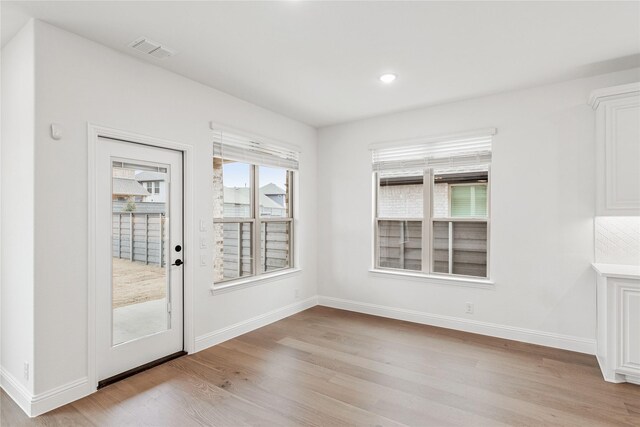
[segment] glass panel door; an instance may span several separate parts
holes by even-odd
[[[112,158],[112,199],[111,206],[112,228],[112,278],[111,282],[112,322],[112,345],[114,346],[167,330],[171,327],[170,304],[170,275],[168,275],[170,247],[168,239],[170,235],[169,206],[169,180],[170,166],[158,164],[134,164]]]

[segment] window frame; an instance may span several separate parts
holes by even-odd
[[[486,185],[487,189],[487,217],[451,217],[451,205],[450,188],[448,189],[449,195],[448,217],[434,217],[433,207],[434,184],[434,171],[439,167],[423,167],[423,218],[391,218],[378,216],[379,206],[378,192],[380,187],[380,171],[373,171],[373,223],[374,239],[372,272],[378,272],[396,274],[404,276],[413,276],[426,277],[472,283],[491,284],[490,256],[491,251],[491,165],[487,164],[487,181]],[[433,232],[434,222],[485,222],[487,226],[486,277],[449,273],[434,272],[433,239]],[[420,271],[380,266],[379,239],[379,221],[422,221],[422,262]],[[452,184],[455,185],[479,185],[474,183],[464,184]],[[450,250],[450,259],[454,253]],[[450,248],[453,243],[450,237]]]
[[[288,200],[285,217],[263,217],[260,213],[259,169],[262,165],[243,162],[249,166],[251,184],[249,202],[249,217],[224,217],[224,212],[222,218],[213,218],[213,224],[220,224],[231,223],[235,224],[250,223],[252,231],[251,242],[251,259],[252,274],[219,281],[213,281],[213,290],[231,287],[249,282],[262,280],[269,277],[282,275],[297,270],[295,262],[295,213],[295,180],[297,171],[283,168],[286,172],[288,184]],[[261,235],[262,223],[285,222],[289,223],[288,260],[288,266],[269,271],[262,272],[260,263],[261,257]],[[224,176],[223,174],[222,185],[224,190]],[[221,158],[224,166],[225,158]]]

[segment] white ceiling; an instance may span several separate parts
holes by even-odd
[[[256,104],[314,126],[321,126],[575,77],[640,66],[640,2],[634,2],[435,2],[316,2],[306,1],[250,2],[1,2],[3,46],[30,17],[34,17]],[[127,46],[141,36],[146,36],[178,51],[177,55],[165,60],[145,57]],[[384,72],[398,73],[398,79],[390,86],[376,80]]]

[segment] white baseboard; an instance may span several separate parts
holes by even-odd
[[[636,385],[640,385],[640,377],[626,375],[626,382],[631,383]]]
[[[55,388],[43,393],[35,394],[31,401],[31,416],[34,417],[40,415],[64,405],[72,402],[88,395],[95,391],[95,389],[90,388],[88,378],[84,377]]]
[[[197,352],[244,334],[297,313],[318,305],[316,296],[294,303],[271,311],[212,332],[196,337],[195,348],[195,352]]]
[[[31,416],[31,406],[32,394],[12,375],[2,367],[0,367],[0,385],[2,388],[18,405],[28,416]]]
[[[79,399],[91,393],[88,386],[88,379],[85,377],[50,390],[46,392],[33,395],[8,372],[4,368],[0,367],[0,385],[5,391],[29,417],[34,417]]]
[[[553,333],[460,318],[380,305],[324,296],[318,296],[318,305],[373,315],[462,331],[534,344],[589,354],[596,354],[596,340],[564,335]]]
[[[596,353],[596,359],[598,363],[600,370],[604,380],[608,382],[615,383],[621,383],[625,382],[624,375],[616,374],[616,372],[612,370],[606,369],[606,364]]]

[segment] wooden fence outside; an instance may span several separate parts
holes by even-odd
[[[224,278],[226,280],[240,277],[252,274],[251,223],[223,223],[223,230],[224,241],[223,248]],[[289,263],[289,250],[290,222],[264,222],[261,228],[261,247],[260,251],[261,257],[258,267],[262,273],[287,267]]]
[[[378,229],[379,235],[379,267],[415,270],[420,271],[422,268],[422,224],[420,221],[404,221],[380,220]]]
[[[165,257],[166,253],[166,234],[164,213],[113,212],[112,217],[112,257],[162,266],[166,265]]]
[[[112,257],[161,266],[166,266],[166,230],[164,213],[112,212]],[[251,223],[224,223],[215,226],[223,226],[224,245],[223,249],[224,279],[230,279],[252,274],[251,229]],[[260,262],[257,266],[262,273],[287,267],[289,263],[289,250],[290,222],[264,222],[261,228],[261,239]]]
[[[487,222],[459,222],[443,220],[434,222],[433,235],[433,272],[485,277],[487,270]],[[380,267],[414,270],[418,271],[422,270],[422,221],[380,220],[378,229],[379,249],[379,263]],[[453,241],[449,242],[449,229],[451,225]],[[451,271],[449,271],[449,256],[451,252]]]

